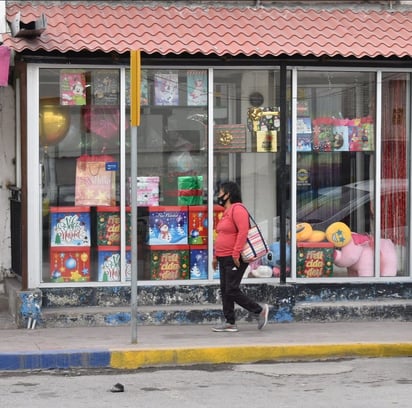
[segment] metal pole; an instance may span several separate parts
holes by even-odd
[[[131,131],[131,197],[132,195],[131,204],[131,260],[131,326],[132,330],[131,337],[131,343],[136,345],[137,341],[137,287],[138,275],[138,270],[137,265],[138,261],[137,238],[137,132],[137,126],[132,126]]]

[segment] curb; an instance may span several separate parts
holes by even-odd
[[[120,350],[116,349],[110,350],[62,350],[27,352],[0,353],[0,371],[15,371],[63,369],[95,369],[110,368],[120,370],[128,370],[149,367],[172,366],[202,364],[226,364],[249,363],[268,361],[289,361],[329,359],[363,357],[367,358],[378,357],[412,357],[412,342],[400,342],[398,343],[355,343],[333,344],[303,344],[289,345],[285,344],[273,345],[248,345],[213,347],[171,348]]]

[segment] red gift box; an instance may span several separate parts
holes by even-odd
[[[83,282],[90,281],[90,247],[50,247],[50,274],[52,282]]]

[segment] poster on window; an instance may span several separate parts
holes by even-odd
[[[119,72],[114,70],[100,70],[92,72],[92,89],[93,105],[119,105],[119,92],[120,88],[119,79]]]
[[[188,106],[207,106],[207,71],[203,70],[191,70],[187,72],[187,102]]]
[[[147,71],[142,69],[141,74],[141,82],[140,87],[141,85],[140,105],[143,106],[147,106],[149,103],[149,92],[148,88]],[[126,85],[125,83],[126,91],[125,93],[126,97],[126,106],[130,106],[131,102],[130,76],[131,75],[126,75]]]
[[[157,72],[154,77],[155,97],[155,105],[164,106],[173,106],[179,104],[178,79],[178,73],[171,71],[166,72]]]
[[[77,105],[79,106],[86,105],[86,76],[85,71],[81,70],[61,70],[60,75],[60,105]]]
[[[312,134],[311,117],[297,117],[297,152],[312,151]]]

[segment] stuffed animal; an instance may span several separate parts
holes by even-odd
[[[271,268],[274,277],[280,277],[280,242],[276,241],[269,245],[269,252],[261,259],[261,263],[263,266],[267,266]],[[286,258],[287,272],[290,273],[290,245],[286,244]]]
[[[368,235],[351,232],[349,228],[346,224],[340,222],[332,224],[328,228],[326,232],[327,240],[335,244],[334,259],[334,264],[340,267],[346,267],[348,271],[348,276],[356,276],[369,277],[374,275],[374,243],[372,237]],[[397,256],[395,246],[391,240],[387,239],[380,239],[380,276],[396,276],[397,270]]]

